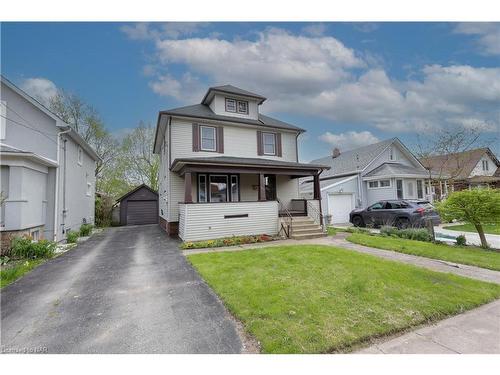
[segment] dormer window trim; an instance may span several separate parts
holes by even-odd
[[[226,112],[242,114],[248,115],[249,113],[249,102],[244,100],[239,100],[232,98],[225,97],[225,110]]]

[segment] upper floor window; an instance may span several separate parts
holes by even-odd
[[[483,171],[488,171],[489,169],[488,161],[486,160],[482,160],[482,167]]]
[[[275,155],[276,153],[276,135],[273,133],[263,133],[263,138],[264,154],[269,155]]]
[[[243,114],[248,114],[249,112],[248,107],[248,101],[242,101],[229,98],[225,98],[225,108],[226,112],[238,113]]]
[[[216,129],[215,127],[205,126],[200,126],[200,128],[201,150],[206,151],[216,151]]]
[[[83,155],[82,149],[79,145],[78,150],[78,152],[77,161],[79,165],[82,165],[82,161]]]

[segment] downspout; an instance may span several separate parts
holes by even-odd
[[[359,195],[360,207],[362,208],[364,207],[363,198],[363,183],[361,173],[358,173],[358,185]],[[358,208],[357,206],[356,208]]]
[[[62,214],[63,212],[62,221],[63,233],[65,233],[65,226],[66,206],[66,193],[67,177],[66,179],[67,171],[67,154],[66,149],[67,151],[66,145],[67,139],[63,139],[63,148],[64,154],[63,152],[64,157],[63,158],[64,162],[63,177],[63,207]]]
[[[67,130],[62,131],[57,134],[57,165],[56,172],[55,191],[54,214],[54,225],[53,240],[57,242],[58,222],[58,208],[59,186],[59,178],[60,156],[60,143],[61,135],[67,133],[71,131],[71,129],[67,129]]]

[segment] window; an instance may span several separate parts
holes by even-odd
[[[248,102],[246,101],[238,101],[237,104],[237,109],[238,113],[244,114],[248,114]]]
[[[378,188],[379,186],[379,181],[369,181],[369,188]]]
[[[401,180],[396,180],[396,186],[397,198],[399,199],[403,199],[403,181]]]
[[[79,146],[78,148],[77,161],[79,165],[82,165],[82,156],[83,158],[82,148]]]
[[[231,112],[235,113],[236,111],[236,100],[227,98],[225,100],[225,108],[226,112]]]
[[[380,180],[379,183],[380,187],[389,187],[391,186],[390,179],[385,179],[387,180]]]
[[[423,184],[422,180],[417,180],[417,198],[422,199],[423,197]]]
[[[198,202],[207,202],[207,192],[206,175],[199,175],[198,178]]]
[[[231,175],[231,201],[235,202],[239,201],[239,189],[238,176],[236,175]]]
[[[7,104],[5,101],[1,101],[0,104],[0,139],[2,140],[6,138],[6,124],[7,118],[6,120],[7,114]]]
[[[87,182],[87,189],[86,194],[87,196],[91,196],[92,190],[92,186],[90,182]]]
[[[409,197],[413,196],[414,193],[413,182],[408,182],[407,185],[408,191],[408,195]]]
[[[272,133],[263,133],[263,144],[264,154],[267,155],[276,155],[276,135]]]
[[[32,237],[32,241],[38,242],[40,238],[40,232],[39,230],[35,230],[31,232],[30,235]]]
[[[488,161],[486,160],[482,160],[482,167],[483,171],[488,171],[489,169]]]
[[[200,126],[200,128],[201,150],[206,151],[216,151],[216,128],[214,127],[204,126]]]
[[[375,210],[384,209],[384,202],[378,202],[369,207],[370,210]]]
[[[228,175],[209,175],[210,187],[210,202],[228,202]]]

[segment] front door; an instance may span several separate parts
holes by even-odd
[[[276,192],[276,175],[266,175],[264,176],[265,182],[265,186],[266,200],[276,200],[277,197]]]

